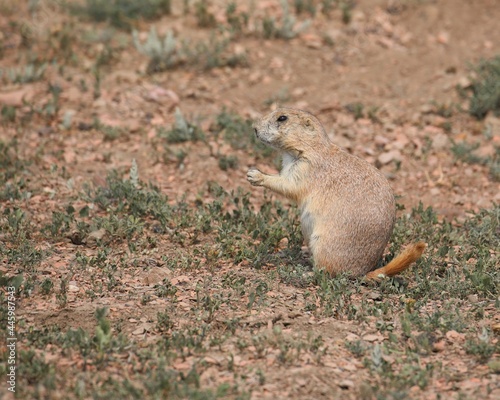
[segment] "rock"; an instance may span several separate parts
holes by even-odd
[[[382,296],[380,292],[373,291],[368,293],[367,298],[374,300],[378,300],[377,301],[382,299]]]
[[[67,236],[73,244],[78,245],[84,244],[85,243],[84,238],[80,231],[76,230],[74,230]]]
[[[297,97],[303,97],[307,92],[308,91],[304,88],[298,87],[300,88],[296,88],[291,92],[292,96]]]
[[[96,241],[101,241],[107,233],[106,230],[103,228],[100,229],[92,232],[88,234],[87,239],[87,243],[90,244],[98,242]]]
[[[445,333],[445,335],[447,340],[452,343],[460,341],[461,342],[463,342],[465,339],[465,335],[457,332],[455,330],[451,330]]]
[[[411,142],[405,134],[398,134],[395,139],[395,140],[391,142],[387,147],[386,145],[387,150],[402,150]]]
[[[75,281],[70,281],[68,284],[68,291],[71,292],[78,292],[80,289]]]
[[[437,35],[436,39],[438,43],[446,45],[448,44],[450,40],[450,36],[448,32],[444,31],[442,31]]]
[[[28,102],[32,100],[33,96],[33,92],[32,87],[26,86],[21,89],[7,92],[0,93],[0,105],[15,107],[19,107],[23,106],[24,102]]]
[[[420,107],[420,112],[423,114],[429,114],[433,112],[434,111],[434,107],[433,106],[429,104],[425,104]]]
[[[374,139],[374,143],[379,146],[383,146],[382,147],[388,144],[390,141],[387,137],[380,135],[376,135]]]
[[[481,158],[486,158],[495,156],[496,152],[496,147],[492,144],[488,144],[481,146],[473,152],[473,153]]]
[[[308,381],[306,379],[302,378],[298,378],[296,381],[297,385],[301,387],[305,387],[306,386]]]
[[[500,137],[500,118],[495,116],[490,111],[486,117],[484,121],[484,123],[486,127],[490,132],[493,136],[497,136]]]
[[[342,389],[346,390],[350,389],[354,387],[354,382],[350,380],[346,379],[344,379],[338,383],[338,386]]]
[[[391,151],[380,154],[377,159],[382,165],[384,165],[388,164],[393,161],[401,161],[401,154],[399,150],[391,150]]]
[[[457,85],[464,89],[468,88],[471,86],[471,82],[470,79],[464,76],[463,76],[458,79]]]
[[[488,366],[493,373],[499,374],[500,372],[500,359],[493,359],[495,360],[491,360],[488,364]]]
[[[379,334],[367,334],[362,337],[362,339],[368,342],[372,342],[381,341],[383,340],[383,336]]]
[[[440,341],[434,343],[432,347],[432,351],[435,352],[440,352],[444,351],[446,346],[446,342],[444,340],[440,340]]]
[[[189,276],[185,275],[181,275],[171,279],[172,286],[173,285],[179,285],[183,284],[188,283],[192,280]]]
[[[144,332],[145,334],[145,330],[143,326],[141,326],[137,328],[131,333],[134,335],[142,335]]]
[[[131,70],[120,70],[110,73],[110,78],[118,83],[130,83],[135,84],[140,79],[139,75],[135,72]]]
[[[478,298],[477,294],[472,294],[468,296],[468,298],[469,302],[474,304],[478,302]]]
[[[149,323],[143,323],[131,333],[134,335],[140,335],[147,332],[151,332],[153,327],[153,324]]]
[[[432,142],[432,148],[437,151],[442,150],[448,147],[449,141],[449,139],[447,135],[441,132],[439,132],[433,137]]]
[[[98,108],[105,108],[107,104],[106,100],[101,97],[101,98],[96,99],[93,103],[93,107]]]
[[[306,46],[310,48],[317,49],[319,49],[322,45],[323,41],[321,37],[313,33],[302,34],[302,38],[304,41]]]
[[[303,315],[301,312],[293,311],[295,312],[291,312],[288,314],[288,318],[293,319],[300,317]]]
[[[283,58],[275,56],[275,57],[272,58],[270,65],[269,64],[270,69],[282,69],[284,66],[284,62]]]
[[[348,342],[357,341],[359,340],[359,336],[351,332],[349,332],[346,337],[345,340],[350,341]]]
[[[74,164],[76,160],[76,152],[72,149],[66,149],[63,154],[64,160],[67,164]]]
[[[163,106],[165,106],[171,109],[179,104],[180,100],[178,95],[173,91],[169,89],[165,89],[159,86],[155,86],[147,91],[143,96],[144,99],[148,101],[155,102]]]

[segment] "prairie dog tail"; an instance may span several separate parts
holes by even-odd
[[[366,276],[367,279],[377,281],[381,280],[384,277],[389,277],[394,276],[398,274],[406,269],[414,262],[420,258],[426,247],[426,244],[423,242],[418,242],[408,246],[406,249],[390,262],[386,265],[373,271],[369,272]]]

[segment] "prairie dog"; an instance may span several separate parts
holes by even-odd
[[[404,270],[421,256],[426,246],[422,241],[411,245],[384,267],[373,270],[380,259],[393,231],[395,219],[395,199],[389,183],[382,173],[366,161],[346,152],[331,142],[319,120],[311,114],[304,111],[288,108],[279,108],[255,122],[253,126],[258,139],[281,152],[283,157],[282,168],[278,175],[266,174],[255,168],[248,169],[247,178],[253,186],[263,186],[297,202],[301,215],[301,226],[303,235],[312,255],[315,268],[325,269],[331,276],[345,271],[354,276],[366,275],[370,279],[376,280],[383,276],[393,276]]]

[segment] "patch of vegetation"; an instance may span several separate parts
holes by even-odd
[[[152,20],[171,13],[171,0],[86,0],[84,5],[77,6],[72,4],[71,9],[75,14],[82,14],[86,16],[90,19],[96,22],[107,22],[118,28],[129,29],[133,26],[134,21],[139,19]]]
[[[16,107],[5,105],[1,107],[1,109],[0,113],[3,125],[4,124],[14,123],[16,120],[16,116],[17,112],[16,111]]]
[[[290,100],[290,97],[289,92],[287,87],[283,87],[276,93],[272,95],[267,99],[263,103],[267,106],[276,105],[280,106]]]
[[[265,39],[282,39],[289,40],[295,37],[310,26],[310,21],[303,22],[299,25],[296,24],[296,19],[290,11],[288,1],[286,0],[281,0],[282,16],[278,22],[274,17],[265,17],[262,21],[262,34]]]
[[[141,43],[138,33],[135,29],[132,33],[133,37],[133,42],[137,50],[150,58],[146,72],[150,74],[163,71],[174,68],[180,65],[184,62],[184,58],[177,45],[177,41],[171,31],[168,31],[163,39],[159,37],[154,26],[152,26],[145,42]]]
[[[133,163],[128,180],[115,173],[109,175],[105,186],[87,190],[83,197],[95,206],[82,213],[70,208],[60,217],[65,231],[65,217],[86,221],[94,227],[130,218],[138,228],[123,238],[135,252],[118,258],[113,246],[102,244],[92,256],[79,252],[75,256],[75,271],[92,271],[94,285],[89,296],[96,297],[108,292],[125,290],[121,279],[134,263],[134,254],[149,249],[152,242],[143,237],[167,234],[171,241],[180,244],[176,254],[170,250],[165,254],[165,268],[187,272],[217,267],[224,262],[243,263],[255,268],[277,268],[281,283],[309,289],[304,293],[305,309],[312,314],[368,323],[373,318],[376,329],[389,335],[389,340],[374,346],[358,340],[348,345],[349,351],[363,362],[377,385],[368,389],[380,396],[405,396],[413,385],[425,390],[433,376],[442,372],[438,363],[421,363],[421,358],[432,353],[437,334],[451,331],[472,333],[464,348],[469,355],[486,364],[498,350],[493,343],[489,332],[478,335],[470,330],[470,321],[480,315],[482,306],[465,312],[462,307],[470,294],[478,295],[481,302],[492,304],[498,296],[498,269],[493,254],[499,251],[500,206],[473,215],[459,226],[439,219],[432,209],[420,206],[398,219],[385,263],[401,250],[402,245],[418,239],[430,244],[422,260],[401,278],[385,280],[376,287],[380,294],[367,299],[363,282],[343,275],[332,278],[320,271],[310,272],[310,266],[300,264],[302,239],[295,210],[265,198],[258,210],[250,203],[250,194],[241,190],[228,192],[212,182],[205,193],[202,189],[195,204],[188,204],[182,199],[172,202],[156,188],[140,181],[137,166]],[[87,394],[121,393],[125,396],[142,394],[167,396],[173,398],[189,395],[242,394],[236,386],[225,386],[209,390],[199,385],[199,377],[209,366],[193,359],[201,359],[208,350],[218,348],[237,334],[240,352],[252,345],[252,358],[260,359],[270,352],[275,355],[277,365],[295,365],[305,353],[313,363],[320,363],[328,350],[320,336],[296,337],[284,333],[277,318],[272,330],[258,331],[247,338],[240,317],[226,317],[229,309],[261,309],[268,305],[275,275],[262,271],[262,277],[254,280],[229,271],[218,281],[216,275],[205,278],[193,287],[195,297],[181,319],[176,304],[179,293],[185,293],[173,280],[164,279],[143,295],[143,302],[149,303],[155,298],[167,299],[169,303],[157,313],[150,325],[162,334],[155,343],[136,347],[120,333],[119,326],[108,318],[105,311],[97,310],[95,333],[82,330],[26,330],[26,348],[45,350],[49,344],[60,348],[65,358],[74,353],[103,373],[115,360],[127,357],[131,364],[130,381],[109,378],[97,381],[81,376]],[[39,367],[28,373],[50,393],[54,365],[40,359],[33,362]],[[58,291],[52,281],[43,281],[39,286],[44,296],[56,291],[56,298],[62,306],[68,301],[67,282],[63,280]],[[169,367],[174,360],[192,362],[191,369],[181,373]],[[236,369],[232,352],[222,364],[229,371]],[[441,308],[429,309],[429,302],[443,301]],[[137,373],[145,385],[137,385]],[[112,234],[111,225],[104,228]],[[255,324],[268,325],[267,320]],[[412,277],[405,283],[405,275]]]
[[[0,255],[6,259],[7,263],[11,266],[13,271],[27,272],[31,273],[36,271],[36,268],[43,259],[44,253],[36,247],[32,235],[34,231],[32,224],[24,211],[18,208],[10,208],[6,207],[0,216],[0,224],[1,230],[5,235],[4,239],[0,244]]]
[[[226,15],[226,19],[230,27],[230,31],[233,36],[243,33],[245,29],[249,24],[250,14],[243,12],[238,12],[236,2],[230,2],[227,6],[225,11]]]
[[[493,112],[498,116],[500,112],[500,55],[492,58],[480,61],[477,65],[473,67],[474,77],[471,82],[469,101],[469,113],[478,119],[484,118],[489,111]]]
[[[474,338],[467,340],[465,347],[467,353],[475,356],[479,362],[483,363],[487,363],[495,352],[500,352],[500,345],[497,340],[496,344],[493,344],[491,340],[491,335],[485,327],[483,327],[482,332]]]
[[[209,12],[208,7],[208,2],[203,0],[199,0],[194,4],[195,10],[195,14],[197,21],[198,26],[202,28],[212,28],[216,26],[216,20],[213,14]]]
[[[293,4],[294,4],[295,11],[298,15],[299,14],[306,12],[308,12],[313,18],[316,12],[316,6],[314,1],[312,0],[294,0]]]
[[[353,115],[355,119],[359,119],[364,117],[364,105],[361,103],[358,102],[354,103],[346,104],[345,109]]]
[[[281,203],[266,201],[257,213],[250,202],[250,195],[239,190],[232,193],[227,193],[214,183],[209,187],[210,193],[216,198],[213,202],[206,205],[207,220],[211,220],[217,234],[215,240],[218,246],[209,253],[209,259],[221,257],[232,260],[237,263],[244,261],[248,262],[254,267],[260,268],[265,264],[275,261],[282,262],[289,262],[294,255],[299,252],[302,239],[299,226],[295,216],[295,211],[286,209]],[[287,247],[281,254],[274,251],[285,237],[287,241]],[[230,211],[223,212],[224,208]]]
[[[139,52],[149,57],[149,60],[146,72],[150,74],[161,72],[183,66],[195,67],[207,70],[226,66],[230,67],[247,66],[246,56],[242,54],[231,53],[228,49],[230,41],[226,38],[220,37],[214,34],[208,41],[200,41],[193,44],[186,41],[180,42],[176,39],[171,31],[167,32],[164,38],[160,38],[156,32],[156,28],[152,27],[144,43],[141,42],[137,31],[132,32],[134,45]]]
[[[239,164],[238,157],[233,155],[225,156],[224,155],[219,158],[218,164],[220,169],[224,171],[226,171],[230,169],[237,169]]]
[[[0,141],[0,201],[13,200],[28,196],[29,197],[30,193],[25,191],[26,187],[26,183],[23,175],[22,174],[27,165],[25,161],[20,159],[18,152],[18,145],[15,139],[8,143]]]
[[[247,67],[248,65],[247,59],[245,53],[236,53],[228,51],[230,40],[226,38],[218,38],[217,36],[213,35],[210,40],[196,43],[193,47],[186,45],[185,48],[185,52],[188,56],[189,62],[191,64],[200,66],[205,70],[209,70],[215,68],[228,67],[232,68],[241,67]]]
[[[32,63],[21,67],[6,69],[0,69],[0,78],[4,81],[9,83],[20,84],[24,84],[39,81],[43,79],[47,68],[47,64],[45,63],[38,65]]]
[[[460,160],[468,164],[477,164],[486,166],[489,170],[492,180],[496,181],[500,181],[500,146],[495,146],[495,154],[491,156],[480,156],[474,152],[480,147],[480,143],[471,144],[467,142],[461,141],[461,142],[452,142],[451,150],[457,160]]]
[[[361,288],[361,282],[342,275],[331,278],[321,271],[316,271],[313,281],[318,287],[310,304],[319,303],[320,307],[311,309],[324,315],[353,320],[364,321],[370,315],[381,319],[378,323],[378,329],[391,331],[395,328],[387,322],[399,314],[407,312],[402,325],[410,337],[412,330],[432,332],[438,329],[446,331],[450,330],[463,331],[470,323],[473,313],[464,315],[460,310],[471,294],[494,304],[499,293],[497,282],[500,278],[497,266],[498,257],[490,254],[500,254],[498,235],[500,227],[500,206],[496,205],[491,210],[484,210],[468,219],[461,227],[446,221],[438,221],[437,216],[431,208],[425,209],[421,206],[412,210],[411,214],[398,218],[390,245],[390,254],[381,262],[385,264],[401,251],[401,245],[420,240],[429,243],[423,258],[401,276],[412,274],[407,284],[398,277],[384,280],[377,286],[381,297],[404,294],[406,301],[402,303],[372,302],[365,301],[353,302],[353,295],[359,295]],[[424,310],[429,301],[441,301],[445,292],[447,307],[430,313]]]
[[[173,125],[169,131],[163,128],[159,128],[157,132],[158,136],[166,139],[167,143],[181,143],[191,141],[205,140],[205,135],[199,126],[188,121],[186,119],[179,108],[176,108],[174,116],[175,116],[175,121]]]
[[[355,6],[355,1],[353,0],[341,0],[339,4],[340,9],[342,13],[342,21],[344,24],[348,24],[351,22],[352,16],[352,11]]]

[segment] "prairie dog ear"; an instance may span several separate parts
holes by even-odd
[[[303,122],[307,130],[312,131],[314,130],[314,125],[313,121],[310,118],[306,117],[305,118]]]

